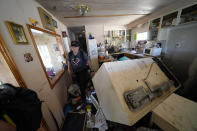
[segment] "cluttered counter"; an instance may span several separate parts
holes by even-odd
[[[119,52],[110,54],[107,58],[99,58],[99,63],[101,64],[105,62],[109,62],[122,60],[131,59],[137,59],[144,58],[153,57],[149,55],[145,55],[141,53],[133,53],[129,51],[124,51],[126,52]]]
[[[134,53],[127,51],[128,52],[124,51],[126,52],[120,52],[112,54],[112,55],[117,54],[124,54],[124,56],[126,56],[132,59],[144,58],[153,57],[149,55],[145,55],[142,53]]]

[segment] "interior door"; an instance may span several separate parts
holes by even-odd
[[[16,80],[16,79],[12,73],[12,72],[9,67],[4,58],[2,54],[2,52],[0,52],[0,82],[1,84],[6,83],[8,83],[18,87],[19,85],[17,81]]]
[[[0,34],[0,81],[2,81],[4,83],[10,83],[14,85],[18,85],[18,86],[26,88],[26,85],[15,63],[10,54],[8,49],[7,48],[5,43]]]
[[[18,71],[17,67],[14,62],[14,61],[11,56],[6,46],[5,47],[5,43],[2,38],[0,34],[0,85],[4,83],[9,83],[17,87],[22,87],[27,88],[25,83],[19,71]],[[48,125],[47,127],[46,123],[44,119],[42,119],[40,129],[39,127],[38,131],[48,131]]]

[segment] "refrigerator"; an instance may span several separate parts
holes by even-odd
[[[94,70],[97,71],[99,67],[98,60],[98,54],[97,43],[96,39],[88,39],[87,44],[88,53],[89,57],[90,60]]]
[[[165,55],[164,56],[163,61],[168,67],[172,72],[179,80],[182,84],[182,88],[178,91],[178,94],[195,101],[197,101],[196,93],[197,91],[196,84],[197,86],[197,23],[194,23],[190,24],[180,25],[169,29],[167,36],[167,39],[164,51],[165,51]]]

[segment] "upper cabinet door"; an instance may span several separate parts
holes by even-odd
[[[177,25],[177,19],[178,11],[171,13],[165,16],[163,16],[163,18],[161,27],[164,28],[165,27],[169,27]]]
[[[157,38],[158,33],[160,24],[160,18],[156,18],[158,19],[155,19],[150,22],[149,31],[149,38],[147,39],[152,40],[156,40]]]
[[[186,8],[182,10],[180,19],[180,23],[186,23],[194,21],[197,21],[197,4]]]

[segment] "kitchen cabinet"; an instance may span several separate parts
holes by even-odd
[[[165,27],[175,26],[177,23],[177,19],[178,11],[171,13],[165,16],[163,16],[162,25],[161,26],[162,28]]]
[[[157,38],[158,33],[160,24],[160,18],[156,18],[158,19],[155,19],[150,22],[149,31],[149,38],[147,39],[152,40],[156,40]]]
[[[110,31],[104,31],[104,37],[107,44],[107,46],[113,45],[116,46],[120,46],[121,43],[126,42],[127,37],[126,36],[126,30],[112,30]]]
[[[184,8],[180,9],[179,9],[176,11],[170,13],[160,17],[162,18],[162,19],[159,18],[151,20],[150,22],[148,34],[148,40],[167,40],[167,36],[166,38],[168,27],[178,26],[177,25],[193,22],[197,22],[197,4]],[[165,35],[164,37],[162,36],[163,34]],[[161,19],[161,23],[160,22]],[[160,27],[161,24],[161,28]]]
[[[184,23],[195,21],[197,21],[197,4],[192,6],[191,6],[183,9],[181,13],[180,22],[181,24]]]

